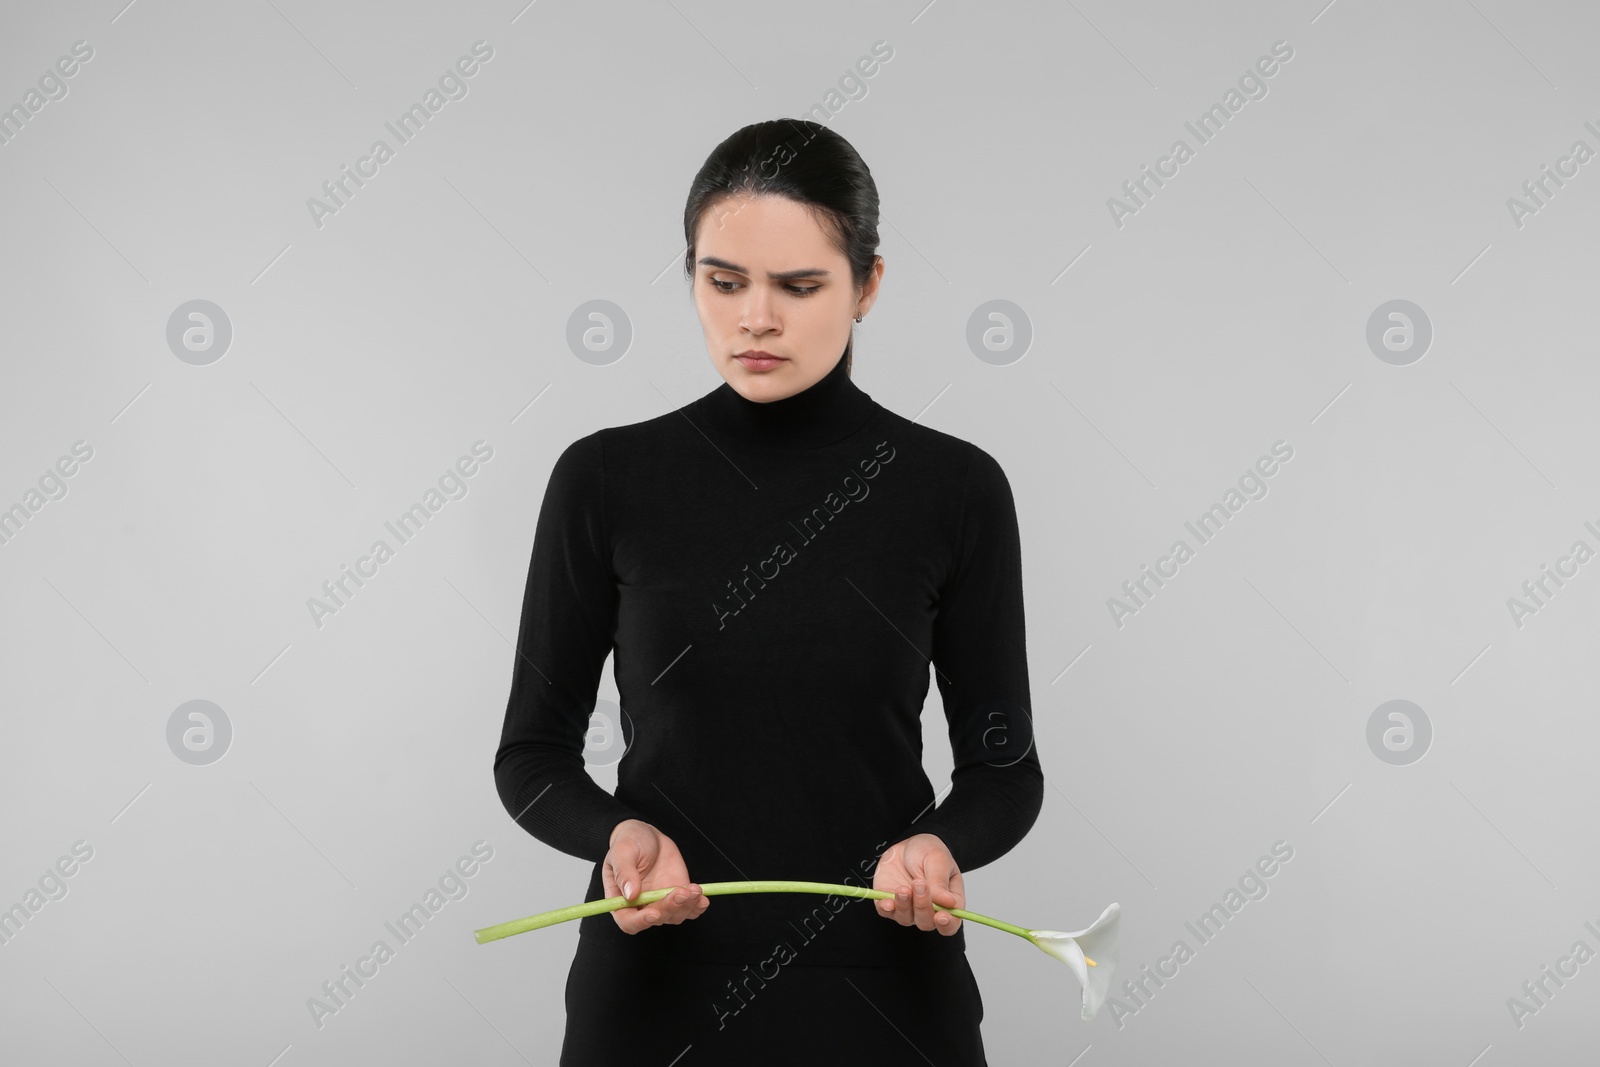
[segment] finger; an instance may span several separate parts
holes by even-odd
[[[620,909],[614,913],[619,919],[619,923],[625,923],[624,928],[627,933],[636,933],[656,927],[669,924],[671,893],[647,905],[643,905],[630,909]]]
[[[911,899],[912,893],[910,886],[902,885],[896,889],[896,896],[893,902],[894,909],[893,916],[898,923],[903,926],[909,926],[913,924],[914,918]]]
[[[685,886],[674,886],[668,895],[655,905],[661,912],[661,920],[655,925],[679,924],[697,916],[700,910],[700,901],[704,899],[699,886],[693,882]]]
[[[921,930],[928,931],[934,928],[934,916],[927,880],[919,878],[914,881],[913,892],[913,910],[916,926]]]
[[[626,907],[617,909],[612,912],[612,917],[622,931],[627,934],[632,935],[649,928],[650,924],[643,918],[643,909],[636,907]]]
[[[880,863],[880,869],[875,874],[871,889],[875,891],[889,894],[881,898],[874,898],[872,902],[873,910],[883,918],[892,918],[895,910],[895,887],[887,882]]]
[[[640,909],[634,908],[618,908],[611,913],[614,920],[619,928],[626,934],[633,935],[650,926],[641,918]]]
[[[675,901],[686,892],[684,886],[653,887],[658,889],[665,888],[666,894],[647,906],[643,906],[639,909],[641,918],[648,927],[655,927],[673,924],[681,908]]]
[[[609,895],[619,895],[631,900],[635,898],[642,883],[637,846],[630,842],[620,842],[610,852],[610,864],[603,871],[604,887]]]
[[[906,925],[906,920],[903,916],[907,910],[906,905],[909,899],[909,887],[901,886],[897,888],[893,884],[873,887],[883,891],[888,892],[892,895],[875,901],[879,912],[882,916],[900,921],[902,925]]]
[[[954,866],[941,863],[936,865],[930,864],[928,883],[930,904],[936,904],[944,908],[962,906],[955,888],[959,883],[959,876]],[[935,909],[933,917],[935,928],[944,933],[952,933],[961,921],[944,910]]]
[[[602,868],[602,886],[606,897],[618,896],[622,895],[614,871],[615,857],[608,857]]]
[[[935,886],[930,891],[931,900],[943,908],[962,908],[964,903],[962,896],[949,888]],[[936,928],[942,933],[947,935],[952,934],[960,927],[962,919],[943,910],[935,910],[934,920]]]
[[[608,897],[619,896],[632,900],[642,891],[643,878],[636,865],[637,848],[625,850],[620,846],[612,851],[608,864],[602,868],[603,887]],[[643,920],[640,907],[624,907],[612,911],[614,921],[627,934],[636,934],[650,925]]]

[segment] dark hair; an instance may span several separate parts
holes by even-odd
[[[850,265],[853,284],[859,289],[866,281],[875,262],[878,243],[879,197],[869,169],[851,144],[835,131],[810,119],[777,119],[744,126],[716,146],[693,179],[683,215],[686,241],[685,274],[692,282],[695,273],[696,235],[702,216],[714,202],[728,196],[780,195],[808,207]],[[844,355],[847,375],[852,363],[853,333]]]

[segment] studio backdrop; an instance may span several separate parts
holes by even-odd
[[[881,198],[882,292],[854,333],[852,382],[894,413],[981,446],[1008,474],[1021,536],[1033,736],[1047,786],[1037,822],[1013,850],[965,876],[968,907],[1025,926],[1074,931],[1121,904],[1118,970],[1101,1012],[1083,1022],[1073,972],[998,929],[964,923],[991,1064],[1562,1065],[1594,1062],[1600,1001],[1599,717],[1600,373],[1593,342],[1600,206],[1600,10],[1574,1],[1030,3],[410,2],[114,0],[8,6],[0,20],[0,187],[5,197],[0,338],[0,810],[0,1062],[145,1065],[554,1064],[576,922],[479,945],[474,930],[582,900],[591,865],[534,839],[506,811],[492,777],[540,501],[558,455],[584,435],[668,414],[720,385],[684,274],[684,196],[707,152],[749,122],[805,118],[842,133],[869,164]],[[587,772],[611,790],[631,734],[608,663],[584,745]],[[927,775],[942,799],[956,764],[936,686],[922,712]],[[947,1062],[909,1032],[901,1063]],[[755,995],[784,997],[783,971],[767,972]],[[695,1045],[680,1064],[717,1063],[715,1044]]]

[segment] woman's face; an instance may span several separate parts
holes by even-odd
[[[848,341],[854,316],[864,315],[874,302],[883,267],[880,256],[859,295],[854,287],[848,262],[806,207],[784,196],[723,197],[703,213],[696,236],[695,303],[712,363],[735,390],[747,399],[765,403],[798,393],[820,380],[836,365]],[[745,355],[765,352],[772,360]]]

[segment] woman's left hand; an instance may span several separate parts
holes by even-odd
[[[932,907],[964,908],[965,900],[962,876],[950,852],[938,836],[924,833],[911,836],[888,849],[877,863],[873,883],[873,889],[895,893],[895,899],[876,900],[878,913],[905,926],[914,925],[925,931],[937,929],[943,935],[952,935],[961,927],[962,919]]]

